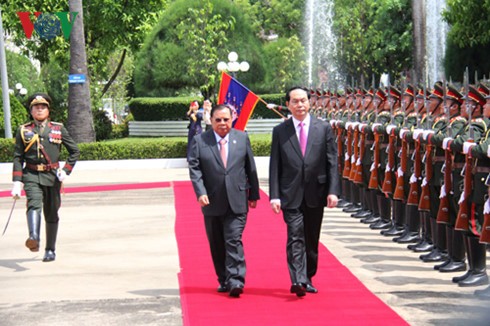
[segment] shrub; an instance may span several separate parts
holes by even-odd
[[[10,109],[11,119],[12,135],[14,135],[18,127],[23,124],[29,122],[29,115],[28,111],[19,101],[14,95],[10,95]],[[4,122],[4,118],[3,101],[0,101],[0,137],[4,137],[5,133]],[[0,96],[1,98],[1,91]]]

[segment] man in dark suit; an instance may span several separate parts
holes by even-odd
[[[249,139],[246,133],[232,128],[232,109],[225,105],[219,105],[212,108],[211,113],[212,129],[196,136],[192,142],[189,160],[189,170],[192,183],[204,216],[205,226],[215,270],[219,283],[218,292],[229,292],[230,297],[239,297],[243,290],[245,279],[246,267],[243,250],[242,235],[246,222],[248,207],[255,208],[256,202],[259,198],[259,186],[257,172]]]
[[[318,262],[318,247],[324,209],[325,205],[330,208],[336,207],[338,199],[337,149],[331,125],[314,117],[309,114],[308,91],[300,87],[294,87],[286,92],[286,104],[293,117],[273,129],[270,163],[269,187],[271,202],[271,208],[276,214],[282,210],[284,219],[287,225],[287,259],[292,285],[290,291],[300,297],[308,293],[316,293],[317,289],[312,285],[312,277],[316,274]]]

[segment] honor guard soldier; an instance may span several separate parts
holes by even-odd
[[[464,144],[469,142],[480,143],[486,135],[488,124],[482,114],[482,108],[486,103],[484,96],[473,86],[470,85],[467,92],[462,113],[469,121],[463,133],[454,137],[454,139],[448,137],[444,140],[443,147],[450,148],[452,152],[466,152],[465,165],[463,169],[464,173],[463,190],[458,202],[459,206],[458,213],[455,224],[455,230],[461,230],[464,234],[465,247],[469,265],[469,269],[464,275],[452,278],[452,281],[460,286],[464,287],[484,285],[488,283],[488,277],[486,271],[486,255],[485,244],[480,243],[481,222],[478,215],[483,213],[483,209],[484,193],[481,191],[482,187],[478,185],[479,182],[483,183],[485,181],[475,180],[475,176],[479,178],[483,177],[484,171],[488,166],[483,166],[479,164],[488,164],[487,160],[476,160],[476,165],[472,155],[474,151],[470,151],[470,146]]]
[[[443,140],[447,137],[452,137],[463,132],[468,120],[461,116],[461,105],[463,102],[463,95],[452,85],[448,85],[443,105],[445,120],[448,121],[445,128],[435,132],[426,131],[427,143],[437,147],[436,154],[440,149],[444,150],[444,164],[441,170],[442,175],[436,177],[444,180],[444,184],[441,186],[439,198],[439,207],[436,218],[437,224],[445,226],[446,239],[447,257],[443,263],[434,266],[434,269],[444,273],[451,272],[465,271],[466,269],[463,232],[454,229],[457,213],[457,203],[461,194],[461,190],[463,183],[463,179],[460,174],[464,164],[464,155],[459,152],[454,153],[449,149],[443,149]],[[433,172],[438,174],[438,169]]]
[[[28,101],[29,108],[33,121],[23,125],[17,129],[13,165],[13,185],[12,196],[16,198],[20,197],[23,184],[27,201],[27,220],[29,236],[25,243],[26,247],[35,253],[39,250],[41,217],[41,213],[43,210],[45,220],[46,240],[44,262],[54,261],[59,220],[58,211],[61,203],[60,192],[62,182],[71,172],[80,154],[79,150],[75,142],[70,136],[63,124],[50,121],[49,117],[51,105],[51,100],[49,96],[40,92],[31,96]],[[59,160],[61,151],[61,144],[65,147],[69,153],[64,166],[60,166]]]
[[[487,188],[487,193],[485,196],[486,200],[484,205],[484,209],[483,213],[484,217],[484,222],[482,226],[481,234],[480,239],[480,243],[486,244],[488,246],[490,243],[490,200],[489,196],[490,192],[490,175],[489,173],[485,181],[485,184]],[[490,128],[488,128],[486,136],[485,141],[481,143],[481,150],[484,150],[486,146],[486,152],[487,158],[490,158]],[[484,289],[478,290],[475,291],[475,295],[479,297],[486,298],[490,298],[490,285]],[[488,118],[490,115],[490,95],[485,96],[486,102],[484,106],[484,116]]]

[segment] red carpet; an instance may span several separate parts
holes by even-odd
[[[127,190],[133,190],[142,189],[159,188],[170,187],[171,183],[169,182],[148,182],[146,183],[117,184],[102,185],[90,186],[66,187],[64,189],[64,193],[71,193],[94,192],[110,191]],[[11,197],[11,189],[6,191],[0,191],[0,197]],[[25,196],[25,192],[23,190],[21,195]]]
[[[226,294],[216,292],[217,282],[204,229],[203,217],[190,182],[174,182],[176,214],[176,234],[179,252],[181,271],[179,275],[181,301],[184,325],[211,325],[215,326],[230,325],[408,325],[405,321],[373,294],[344,266],[322,245],[320,249],[319,270],[313,282],[319,290],[319,294],[308,294],[301,299],[289,293],[290,281],[287,267],[285,250],[286,242],[286,227],[281,214],[273,214],[268,204],[268,197],[262,192],[258,207],[250,210],[243,240],[247,265],[247,275],[244,293],[239,299],[231,298]]]

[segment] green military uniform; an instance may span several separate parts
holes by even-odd
[[[29,238],[26,242],[26,246],[33,251],[39,251],[39,235],[41,211],[43,210],[46,224],[46,251],[49,257],[45,257],[45,261],[54,260],[54,253],[59,220],[58,211],[61,203],[60,194],[61,183],[58,179],[57,173],[61,168],[66,175],[70,174],[79,156],[79,150],[75,142],[61,123],[52,122],[47,119],[44,126],[35,121],[22,125],[17,129],[13,165],[13,182],[23,182],[27,200],[27,217],[29,229]],[[51,101],[47,95],[38,95],[31,102],[30,106],[44,104],[49,107]],[[69,155],[64,166],[60,166],[59,160],[61,151],[61,144],[67,149]]]

